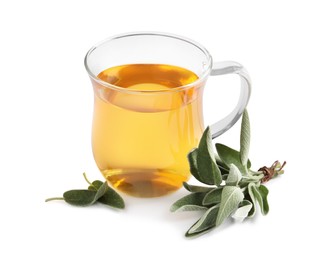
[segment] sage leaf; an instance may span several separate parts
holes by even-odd
[[[212,139],[209,127],[207,127],[202,136],[199,144],[197,156],[197,162],[198,172],[200,176],[201,181],[206,184],[219,186],[220,185],[222,181],[221,172],[219,168],[216,163],[215,155],[213,151],[212,143]]]
[[[221,225],[224,221],[227,218],[231,215],[238,206],[241,201],[243,200],[244,196],[244,195],[242,191],[239,187],[231,186],[224,186],[222,190],[220,206],[219,205],[219,210],[216,221],[216,226]]]
[[[197,162],[198,148],[196,148],[192,150],[187,156],[189,162],[190,170],[191,174],[199,181],[202,182],[202,180],[200,176],[198,171]]]
[[[220,170],[222,175],[230,173],[229,172],[229,168],[225,168],[227,167],[221,160],[217,154],[215,156],[216,160],[216,164],[217,164]]]
[[[103,184],[103,182],[99,180],[96,180],[94,181],[89,185],[88,190],[90,190],[97,191]]]
[[[219,188],[214,189],[208,192],[205,196],[203,200],[203,205],[208,205],[220,203],[221,199],[221,196],[223,187],[219,187]]]
[[[248,215],[253,206],[251,202],[247,200],[243,200],[239,205],[235,212],[232,214],[232,218],[233,218],[238,222],[242,222]]]
[[[86,190],[71,190],[64,192],[63,197],[66,202],[72,205],[79,206],[88,206],[92,204],[95,198],[97,192],[96,191]]]
[[[267,198],[269,192],[266,186],[262,185],[261,184],[258,188],[258,190],[262,198],[263,206],[261,209],[263,214],[264,215],[268,214],[269,210],[269,206]]]
[[[263,204],[263,200],[261,194],[260,194],[258,189],[256,185],[254,184],[256,183],[250,183],[249,186],[251,190],[252,195],[254,196],[254,201],[255,199],[258,203],[260,207],[262,214],[264,214],[263,211],[264,213]],[[254,205],[256,205],[255,203]]]
[[[226,181],[228,177],[229,173],[229,171],[227,174],[223,174],[222,177],[223,180]]]
[[[222,177],[224,175],[228,175],[229,172],[230,171],[222,166],[218,165],[219,168],[221,172]]]
[[[251,201],[253,206],[249,212],[248,215],[249,218],[251,218],[255,215],[256,211],[256,200],[253,192],[253,188],[251,188],[255,186],[255,184],[256,183],[252,182],[248,184],[246,199],[250,200]]]
[[[89,191],[95,191],[96,193],[93,199],[89,205],[91,205],[101,198],[101,197],[105,195],[105,194],[109,188],[107,182],[98,181],[94,181],[88,188]]]
[[[83,206],[88,206],[93,204],[106,193],[108,187],[107,182],[104,182],[96,191],[92,190],[71,190],[64,193],[63,196],[64,200],[68,203],[72,205]]]
[[[104,182],[98,189],[96,193],[96,195],[93,202],[92,203],[96,202],[96,201],[104,195],[109,187],[108,186],[107,182]]]
[[[242,164],[240,158],[240,152],[237,151],[225,145],[218,143],[216,145],[216,149],[221,161],[225,168],[229,169],[229,165],[232,164],[234,164],[240,171],[243,175],[247,175],[246,169],[245,168]],[[251,166],[250,160],[248,160],[247,165],[248,170]]]
[[[250,123],[248,113],[246,109],[245,108],[242,118],[241,128],[240,137],[240,160],[242,164],[242,166],[247,166],[248,157],[250,145]]]
[[[108,186],[106,182],[104,184],[99,187],[97,191],[87,190],[71,190],[64,193],[63,196],[64,200],[68,203],[73,205],[82,206],[88,206],[93,204],[106,193]]]
[[[204,206],[203,206],[202,202],[206,194],[207,193],[201,192],[194,192],[196,193],[192,193],[178,200],[171,206],[170,211],[173,212],[190,211],[203,210],[208,208]]]
[[[215,228],[216,219],[219,211],[219,205],[215,205],[207,210],[201,218],[193,225],[191,227],[186,233],[185,236],[188,237],[189,237],[202,234],[214,228]]]
[[[214,188],[207,187],[201,186],[191,185],[185,182],[183,182],[183,185],[185,189],[191,192],[208,192],[214,189]]]
[[[255,208],[256,206],[256,201],[257,201],[263,215],[266,215],[269,211],[269,206],[267,200],[268,190],[264,185],[260,185],[263,187],[261,188],[257,187],[255,183],[251,183],[248,185],[248,189],[249,193]],[[263,198],[264,196],[264,200]]]
[[[102,185],[106,185],[107,189],[105,193],[98,199],[98,202],[112,207],[121,209],[125,208],[125,203],[121,196],[114,190],[110,187],[108,186],[107,182],[103,183],[102,181],[96,180],[87,188],[90,190],[98,190],[100,189]]]
[[[109,187],[108,188],[104,195],[98,199],[98,202],[109,206],[114,208],[123,209],[125,208],[125,203],[123,199],[116,191]]]
[[[230,170],[227,178],[225,182],[226,182],[226,185],[233,186],[237,186],[241,179],[242,179],[242,175],[239,169],[233,164],[230,165]]]

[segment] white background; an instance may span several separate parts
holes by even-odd
[[[295,259],[334,259],[333,246],[334,221],[332,213],[335,175],[334,168],[334,114],[335,8],[330,1],[183,1],[115,0],[103,1],[11,1],[0,2],[0,122],[0,206],[0,259],[212,259]],[[90,82],[83,65],[84,54],[94,43],[118,33],[145,30],[170,32],[188,37],[203,44],[216,60],[235,60],[245,65],[252,78],[253,90],[249,105],[252,135],[250,156],[255,170],[264,165],[270,166],[274,160],[287,160],[286,174],[269,184],[270,213],[264,217],[259,213],[255,219],[240,224],[229,222],[212,232],[196,239],[187,239],[182,235],[199,216],[195,213],[169,213],[169,207],[177,199],[186,194],[184,190],[160,199],[137,199],[125,197],[127,207],[125,211],[117,211],[96,205],[90,208],[75,208],[60,201],[45,203],[44,198],[62,195],[64,190],[87,187],[81,172],[86,171],[90,179],[102,179],[91,154],[90,133],[93,104],[93,94]],[[234,77],[221,78],[215,83],[209,80],[205,96],[206,122],[212,123],[228,111],[234,103],[234,91],[239,83]],[[239,124],[215,141],[238,147]]]

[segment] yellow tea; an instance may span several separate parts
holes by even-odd
[[[197,147],[203,130],[202,102],[201,98],[203,86],[180,87],[192,83],[198,79],[197,75],[191,71],[177,66],[157,64],[132,64],[108,68],[99,74],[98,78],[115,86],[120,89],[111,88],[98,84],[94,85],[95,95],[95,102],[92,135],[92,142],[94,158],[100,170],[109,183],[118,189],[128,194],[140,197],[153,197],[167,194],[181,187],[183,181],[187,181],[190,175],[187,155],[193,147]]]

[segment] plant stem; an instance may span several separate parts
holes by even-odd
[[[88,184],[94,186],[92,184],[88,179],[85,172],[83,174],[84,178]]]
[[[52,197],[54,198],[49,198],[44,201],[47,202],[54,200],[64,200],[64,198],[62,197]]]
[[[260,175],[264,173],[261,171],[254,171],[250,169],[249,168],[249,172],[253,175]]]

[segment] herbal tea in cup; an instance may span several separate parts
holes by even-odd
[[[169,34],[144,32],[121,35],[110,38],[92,48],[87,54],[85,60],[85,66],[92,81],[94,92],[94,110],[92,132],[92,146],[94,158],[99,169],[108,182],[122,192],[139,197],[155,197],[164,195],[179,189],[190,176],[187,154],[195,147],[197,147],[204,129],[202,109],[202,96],[205,84],[209,75],[219,75],[231,73],[235,73],[241,76],[241,92],[240,99],[236,107],[228,116],[211,126],[213,138],[228,130],[239,118],[247,104],[250,93],[249,76],[241,65],[235,62],[223,62],[212,65],[212,58],[205,48],[191,40],[182,37]]]

